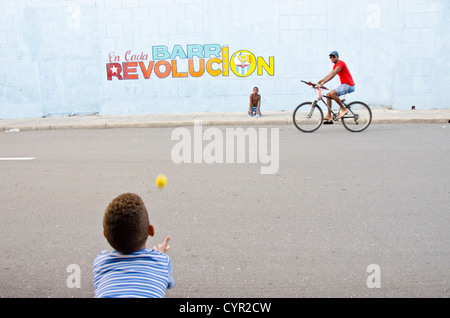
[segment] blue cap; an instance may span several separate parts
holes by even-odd
[[[339,56],[339,53],[337,51],[333,51],[328,55],[332,56],[331,55],[335,56]]]

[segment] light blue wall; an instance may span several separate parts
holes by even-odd
[[[252,87],[259,86],[263,99],[263,110],[292,110],[298,103],[312,98],[312,91],[300,84],[300,79],[318,81],[333,68],[327,56],[330,51],[337,50],[350,69],[357,84],[357,91],[347,98],[363,100],[374,107],[392,107],[396,109],[410,109],[413,105],[421,109],[449,108],[443,97],[449,82],[449,26],[450,2],[446,0],[253,0],[98,0],[59,1],[48,0],[0,0],[0,118],[13,118],[84,114],[174,113],[246,111]],[[187,45],[217,44],[228,48],[230,54],[246,49],[267,63],[273,57],[274,74],[265,71],[259,76],[256,71],[247,77],[239,77],[234,74],[213,76],[206,72],[201,77],[159,78],[154,73],[146,80],[138,66],[134,73],[140,78],[133,80],[118,80],[114,75],[110,81],[107,77],[107,66],[112,52],[124,62],[126,52],[149,54],[145,66],[152,60],[152,47],[162,45],[171,50],[178,44],[187,52]],[[187,72],[189,60],[176,58],[179,72]],[[198,69],[200,61],[196,57],[194,65]],[[336,78],[330,85],[339,85]],[[223,65],[215,64],[213,68],[218,69]]]

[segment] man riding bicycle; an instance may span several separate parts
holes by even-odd
[[[331,120],[331,109],[332,99],[338,103],[341,109],[337,119],[340,119],[348,113],[348,111],[341,101],[339,97],[346,94],[351,93],[355,91],[355,84],[348,68],[344,61],[339,59],[339,55],[337,51],[334,51],[329,54],[331,61],[334,65],[333,70],[324,78],[316,84],[320,87],[331,80],[337,75],[339,75],[341,84],[337,89],[333,90],[327,94],[327,103],[329,107],[327,116],[324,117],[324,120],[327,121]]]

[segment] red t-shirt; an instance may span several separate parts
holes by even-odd
[[[346,84],[350,86],[354,86],[355,84],[348,68],[346,64],[341,60],[340,60],[334,65],[333,70],[338,67],[341,67],[341,71],[338,74],[340,78],[341,84]]]

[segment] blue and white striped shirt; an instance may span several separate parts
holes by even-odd
[[[96,258],[93,265],[95,298],[161,298],[165,297],[166,288],[171,288],[175,285],[172,276],[172,262],[169,256],[156,250],[143,249],[132,254],[123,254],[116,251],[111,252],[103,251]]]

